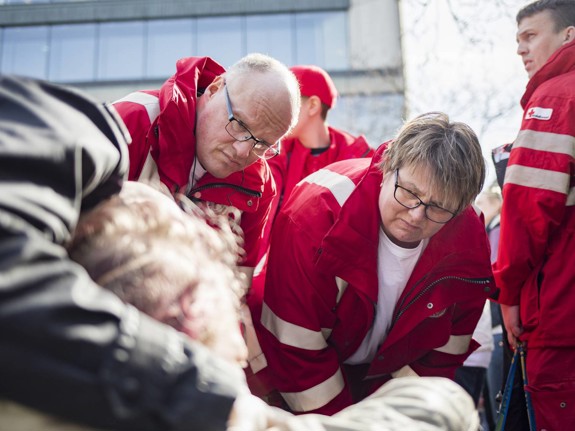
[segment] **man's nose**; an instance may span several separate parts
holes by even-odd
[[[521,56],[527,52],[527,50],[525,44],[521,42],[519,42],[517,46],[517,54]]]
[[[253,146],[253,144],[251,140],[244,141],[240,141],[236,140],[233,145],[236,152],[238,158],[246,158],[250,156]]]

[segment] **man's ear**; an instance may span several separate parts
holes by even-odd
[[[212,97],[217,93],[219,89],[223,87],[225,80],[223,75],[220,75],[213,80],[204,91],[203,96],[208,96],[208,99]]]
[[[575,40],[575,26],[570,26],[566,28],[565,35],[565,39],[564,44],[568,43],[574,40]]]

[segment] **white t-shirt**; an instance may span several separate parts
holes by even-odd
[[[428,243],[428,239],[423,240],[414,248],[404,248],[394,244],[380,228],[378,250],[378,299],[375,312],[375,318],[372,326],[356,352],[344,362],[351,365],[371,362],[387,335],[391,322],[395,306],[404,289],[419,258]]]

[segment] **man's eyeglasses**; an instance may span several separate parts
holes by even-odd
[[[406,208],[410,209],[414,209],[422,205],[425,207],[425,214],[426,218],[436,223],[444,224],[450,221],[456,214],[446,209],[433,204],[425,203],[414,193],[398,184],[398,173],[399,169],[396,169],[395,174],[395,182],[394,197],[397,202]]]
[[[224,81],[224,88],[228,117],[228,122],[225,128],[228,134],[237,141],[242,142],[253,140],[254,142],[251,151],[259,157],[263,159],[270,159],[279,154],[280,150],[280,143],[279,141],[274,144],[270,144],[255,137],[250,131],[244,123],[234,117],[227,87]]]

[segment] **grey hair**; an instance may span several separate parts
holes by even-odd
[[[485,162],[477,136],[468,125],[460,122],[451,122],[446,114],[439,112],[430,112],[419,116],[405,123],[394,140],[389,145],[384,154],[384,158],[381,167],[384,172],[392,172],[404,166],[425,168],[429,170],[431,187],[443,196],[443,201],[458,212],[473,202],[476,196],[481,192],[485,178]]]
[[[301,105],[301,99],[299,83],[294,75],[285,64],[270,56],[260,53],[252,53],[245,56],[232,65],[226,72],[226,79],[231,80],[240,75],[246,74],[257,73],[267,74],[270,73],[277,75],[284,84],[290,99],[291,113],[291,122],[287,133],[292,130],[297,122]]]

